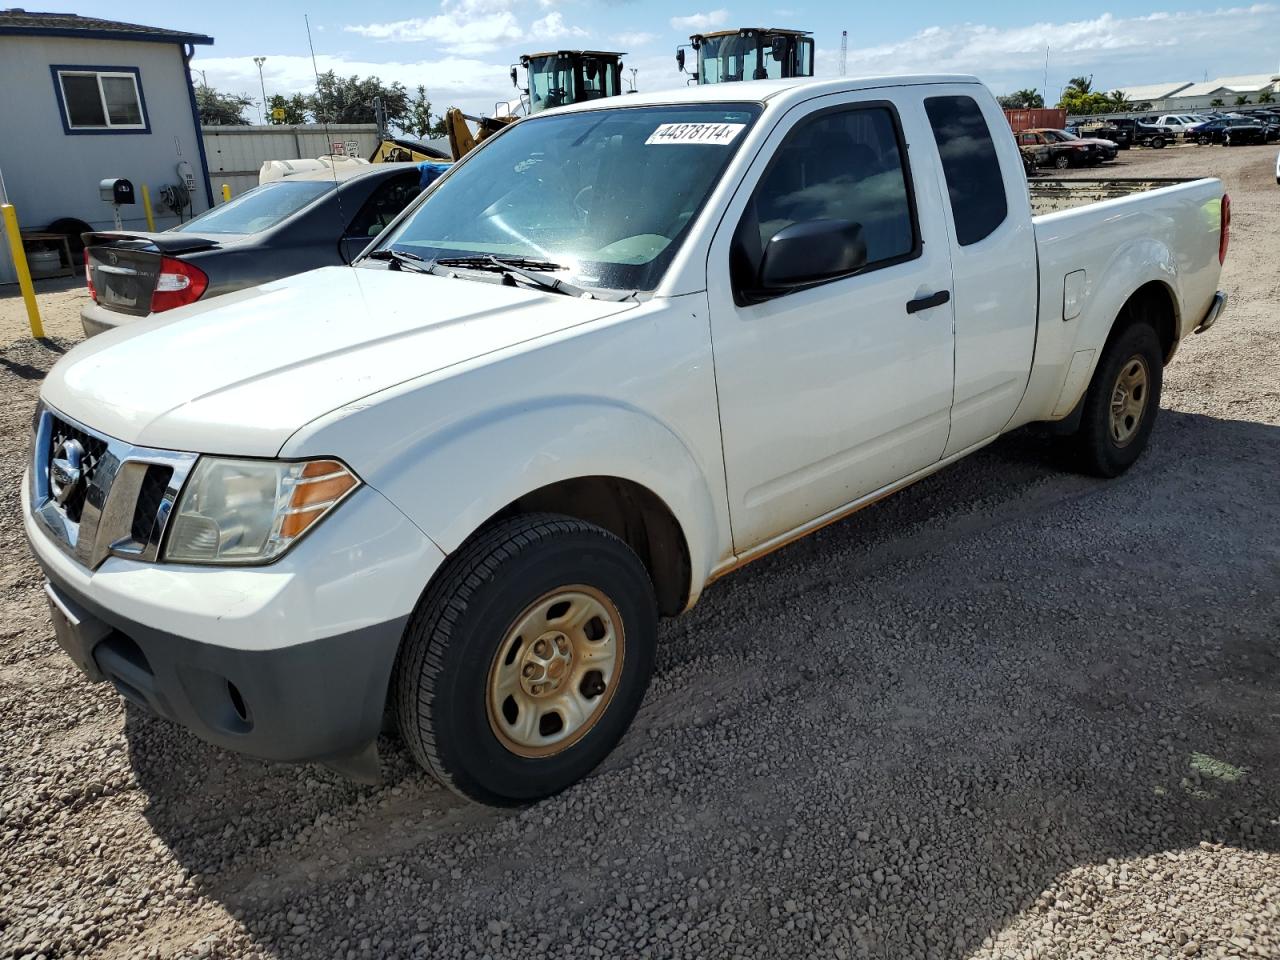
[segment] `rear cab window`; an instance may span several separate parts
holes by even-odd
[[[976,243],[991,235],[1005,220],[1008,212],[1006,191],[1002,171],[988,124],[975,100],[967,96],[943,96],[925,98],[926,112],[938,147],[948,192],[958,245],[965,246]]]

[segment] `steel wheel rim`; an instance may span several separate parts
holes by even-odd
[[[569,585],[548,592],[523,609],[506,632],[491,664],[486,691],[486,710],[491,730],[508,751],[526,758],[546,758],[569,748],[589,733],[604,714],[617,689],[625,651],[625,636],[621,617],[612,601],[598,589],[584,585]]]
[[[1123,363],[1114,384],[1110,407],[1110,433],[1112,441],[1119,447],[1127,446],[1137,434],[1140,428],[1148,401],[1151,380],[1147,362],[1141,355],[1134,355]]]

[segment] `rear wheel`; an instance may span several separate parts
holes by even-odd
[[[406,630],[393,681],[393,696],[399,729],[413,757],[439,781],[467,798],[502,806],[527,802],[559,792],[588,774],[607,755],[628,728],[647,687],[654,657],[657,617],[653,588],[643,564],[625,543],[602,528],[571,518],[541,513],[499,521],[458,550],[423,597]]]
[[[1150,146],[1154,149],[1161,149],[1167,144],[1163,137],[1157,136],[1152,138]]]
[[[1163,356],[1159,339],[1154,329],[1144,321],[1136,321],[1116,335],[1104,350],[1085,398],[1080,426],[1073,439],[1081,468],[1100,477],[1115,477],[1126,471],[1138,458],[1146,447],[1157,415],[1162,386]]]

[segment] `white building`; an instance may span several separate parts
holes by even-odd
[[[160,203],[161,188],[182,183],[191,201],[182,214],[186,218],[210,208],[212,201],[195,96],[187,66],[196,46],[214,42],[203,35],[67,14],[0,8],[0,140],[0,181],[24,231],[43,230],[60,221],[57,231],[66,234],[114,226],[113,206],[100,200],[99,181],[120,177],[132,181],[139,202],[120,208],[125,228],[147,230],[140,187],[148,185],[159,230],[175,224],[179,216]],[[16,280],[7,246],[0,236],[0,284]]]
[[[1219,78],[1203,82],[1182,81],[1121,87],[1127,98],[1137,104],[1150,103],[1149,111],[1157,113],[1193,111],[1213,107],[1216,101],[1227,107],[1234,106],[1238,97],[1245,96],[1250,104],[1258,104],[1261,93],[1269,92],[1280,106],[1280,74],[1273,73]]]

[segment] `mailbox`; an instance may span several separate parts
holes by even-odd
[[[103,201],[119,205],[131,205],[136,203],[133,184],[130,180],[122,178],[109,178],[100,181],[100,196]]]

